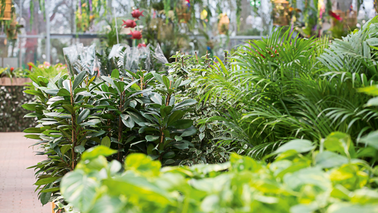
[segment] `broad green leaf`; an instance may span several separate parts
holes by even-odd
[[[122,121],[125,126],[129,128],[133,128],[135,126],[135,122],[134,121],[131,117],[131,116],[125,114],[121,114]]]
[[[43,192],[41,193],[39,198],[42,204],[43,205],[48,204],[46,203],[50,202],[50,200],[52,192]],[[48,188],[52,185],[50,184],[48,184],[47,187]]]
[[[24,135],[24,137],[32,139],[37,139],[37,140],[41,139],[39,135],[34,135],[28,134],[30,135]]]
[[[324,151],[316,155],[315,160],[316,165],[321,167],[322,168],[330,168],[342,165],[343,164],[348,163],[349,161],[347,157],[337,154],[333,152],[328,151]]]
[[[24,133],[43,133],[41,132],[45,131],[40,128],[31,127],[26,129],[25,128]]]
[[[283,179],[284,179],[284,182],[290,189],[299,191],[301,187],[307,185],[312,185],[317,186],[325,192],[326,191],[332,188],[332,184],[327,175],[318,167],[312,167],[314,168],[308,167],[310,168],[305,168],[290,174],[285,175]],[[316,193],[320,193],[322,192],[318,192]]]
[[[77,153],[81,153],[80,154],[84,152],[85,151],[85,147],[81,145],[76,146],[74,147],[74,151]]]
[[[82,121],[84,121],[89,116],[90,112],[90,111],[89,109],[86,109],[82,110],[78,116],[77,121],[78,124],[82,123]]]
[[[366,104],[366,106],[378,106],[378,97],[377,97],[370,99]]]
[[[341,132],[334,132],[329,135],[329,137],[328,135],[324,141],[324,146],[327,150],[331,151],[335,151],[352,158],[356,156],[355,149],[354,151],[354,146],[349,135]]]
[[[147,135],[146,137],[145,135],[145,139],[148,141],[152,141],[150,142],[158,140],[160,137],[160,136]]]
[[[160,94],[156,93],[154,93],[151,97],[150,95],[150,99],[155,103],[160,105],[164,104],[162,102],[162,98]]]
[[[61,192],[65,200],[70,203],[77,208],[82,210],[84,212],[88,211],[92,207],[94,199],[96,198],[96,191],[99,186],[99,184],[95,179],[88,176],[81,170],[77,170],[68,173],[64,176],[61,182]]]
[[[101,145],[106,147],[110,147],[111,143],[111,141],[109,137],[107,136],[103,138],[101,142]]]
[[[366,136],[360,139],[360,141],[372,147],[373,147],[378,150],[378,131],[373,131],[375,132],[372,132]]]
[[[143,154],[131,154],[126,158],[125,165],[125,169],[128,170],[134,171],[134,172],[146,175],[148,177],[156,176],[160,173],[161,163],[158,161],[153,161],[150,157]]]
[[[178,111],[175,111],[169,116],[167,124],[168,126],[172,124],[174,122],[182,118],[185,114],[185,112],[180,110],[176,110]]]
[[[307,152],[313,149],[314,147],[311,141],[302,139],[297,139],[286,143],[278,148],[274,153],[277,154],[285,152],[289,150],[294,150],[298,152],[298,153],[302,153]]]
[[[44,185],[52,183],[61,178],[62,177],[48,177],[46,178],[42,178],[38,180],[35,184],[36,185]]]
[[[28,104],[23,104],[22,107],[27,110],[31,111],[35,111],[37,106],[38,106],[38,104],[32,103],[26,103]]]
[[[175,106],[176,109],[183,109],[181,108],[192,106],[196,104],[198,102],[192,99],[186,99],[188,100],[184,100],[184,101],[177,104]]]
[[[378,204],[378,191],[376,190],[369,189],[365,188],[357,190],[356,190],[351,197],[351,201],[352,203],[365,204]]]
[[[165,191],[154,184],[148,181],[143,177],[138,176],[138,177],[134,176],[130,175],[124,175],[124,176],[111,179],[107,179],[103,181],[104,185],[112,189],[109,193],[112,196],[117,197],[120,195],[125,195],[129,197],[133,196],[134,197],[147,202],[152,202],[159,205],[163,207],[171,203],[171,198],[169,194]]]
[[[69,97],[71,95],[70,92],[63,88],[61,89],[60,89],[58,93],[55,95],[60,96],[68,96]]]
[[[181,134],[181,137],[187,137],[195,135],[197,133],[197,129],[193,126],[192,126],[188,128]]]
[[[72,148],[72,145],[64,145],[59,149],[61,150],[61,154],[63,155],[69,150]]]
[[[122,212],[122,208],[124,207],[124,203],[120,198],[116,197],[111,197],[107,195],[104,195],[97,199],[90,211],[87,213],[113,213]]]
[[[118,152],[115,150],[113,150],[107,147],[103,146],[99,145],[101,146],[98,146],[91,148],[84,152],[82,156],[81,155],[82,160],[89,160],[95,158],[97,158],[99,156],[109,156]]]
[[[111,77],[115,79],[119,79],[119,73],[118,69],[114,69],[111,74]]]
[[[177,120],[173,122],[168,126],[170,126],[174,127],[178,129],[186,129],[192,126],[193,125],[193,121],[188,119],[180,119],[182,120]]]
[[[328,213],[378,213],[378,206],[377,204],[365,205],[354,204],[350,203],[340,202],[339,203],[335,203],[328,207],[327,212]]]
[[[71,89],[75,90],[83,81],[85,76],[86,76],[86,72],[80,72],[77,76],[76,75],[73,83],[73,88]]]

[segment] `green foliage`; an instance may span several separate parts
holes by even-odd
[[[336,132],[325,138],[323,150],[315,151],[315,145],[308,141],[291,141],[282,146],[276,152],[277,156],[274,162],[268,164],[262,161],[257,161],[249,157],[232,154],[229,163],[209,165],[198,165],[190,167],[169,167],[161,168],[160,161],[153,161],[150,157],[140,154],[133,154],[128,156],[124,165],[125,171],[121,173],[121,165],[118,161],[107,162],[105,156],[110,154],[111,150],[101,145],[87,152],[93,153],[90,159],[84,159],[80,162],[75,170],[67,174],[62,180],[61,189],[63,197],[77,210],[83,213],[90,212],[221,212],[296,212],[378,212],[378,206],[376,200],[378,196],[377,185],[378,176],[377,167],[373,168],[369,166],[367,162],[355,158],[351,153],[355,152],[353,143],[344,143],[349,136],[344,133]],[[344,150],[350,150],[347,154]]]
[[[143,70],[135,72],[113,70],[109,76],[93,76],[86,67],[75,67],[78,74],[71,77],[67,73],[59,74],[52,78],[37,74],[46,71],[43,69],[39,70],[36,66],[30,74],[33,82],[25,93],[34,95],[37,100],[23,105],[24,108],[33,112],[26,115],[37,119],[38,125],[25,130],[25,137],[38,140],[35,145],[40,146],[43,151],[39,154],[46,155],[48,159],[29,168],[34,168],[37,179],[36,183],[42,205],[56,198],[62,205],[59,189],[61,177],[70,171],[74,170],[79,159],[91,159],[92,154],[82,155],[84,151],[100,144],[106,147],[117,149],[117,153],[111,153],[110,159],[116,159],[121,163],[129,153],[143,153],[161,161],[163,165],[178,165],[185,159],[186,155],[182,154],[192,146],[191,140],[197,133],[192,120],[183,118],[197,101],[182,97],[179,101],[175,98],[190,81],[159,74],[154,71]]]
[[[255,158],[261,158],[277,149],[281,144],[296,138],[300,138],[319,142],[332,132],[338,131],[350,134],[353,141],[358,141],[361,136],[377,128],[377,109],[373,107],[364,107],[370,96],[358,92],[358,88],[363,87],[377,83],[376,66],[376,48],[374,42],[377,38],[375,23],[371,22],[365,25],[362,30],[351,34],[341,40],[334,40],[328,48],[328,39],[303,39],[292,35],[289,30],[283,33],[278,29],[269,37],[260,41],[253,41],[239,49],[229,60],[227,64],[220,61],[204,71],[206,75],[198,76],[197,81],[201,83],[198,90],[205,91],[198,94],[197,99],[204,100],[214,107],[218,115],[201,120],[202,124],[223,124],[224,131],[217,135],[218,142],[230,145],[240,153],[244,153]]]

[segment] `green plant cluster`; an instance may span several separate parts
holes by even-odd
[[[161,163],[141,154],[133,154],[128,156],[125,162],[123,173],[121,164],[117,161],[108,162],[103,155],[107,156],[117,152],[106,147],[99,146],[89,150],[82,155],[82,159],[75,170],[69,173],[63,178],[61,186],[62,195],[71,206],[66,206],[66,212],[79,211],[83,213],[102,212],[114,213],[119,212],[227,212],[326,212],[330,213],[347,212],[378,212],[378,193],[376,189],[378,185],[378,167],[371,168],[366,161],[357,159],[358,155],[349,136],[345,133],[335,132],[326,138],[317,152],[314,143],[307,140],[294,140],[283,145],[272,154],[277,156],[274,162],[268,164],[263,161],[257,161],[249,157],[232,154],[229,163],[210,165],[198,165],[190,167],[169,167],[161,168]],[[378,151],[378,142],[368,137],[364,138],[370,149],[376,155]]]
[[[316,141],[320,141],[332,132],[338,131],[350,134],[353,140],[358,142],[362,136],[378,128],[377,118],[378,114],[377,108],[365,104],[370,99],[370,95],[358,93],[358,88],[364,87],[378,83],[377,56],[378,27],[377,19],[373,19],[359,30],[340,40],[336,40],[331,43],[326,39],[305,39],[293,36],[290,30],[283,33],[280,29],[276,31],[268,38],[257,41],[253,41],[237,50],[231,58],[229,64],[216,63],[206,70],[206,74],[197,78],[200,88],[205,92],[198,95],[197,99],[202,100],[214,105],[219,115],[201,121],[207,124],[216,122],[223,124],[224,131],[220,132],[217,137],[221,143],[227,144],[249,156],[259,159],[272,152],[284,143],[293,139],[300,138]]]
[[[378,28],[377,19],[373,19],[360,30],[330,44],[327,39],[305,39],[293,36],[290,31],[277,30],[269,37],[260,41],[253,41],[240,48],[228,57],[226,52],[223,62],[218,58],[189,56],[178,53],[172,58],[175,62],[164,66],[155,64],[163,54],[148,48],[139,50],[118,46],[102,57],[94,51],[77,54],[78,58],[66,56],[70,73],[63,73],[50,78],[42,76],[32,78],[33,82],[27,93],[35,95],[36,101],[23,105],[26,109],[34,111],[26,117],[35,117],[38,123],[36,127],[25,129],[26,137],[35,139],[48,159],[32,167],[36,169],[38,191],[43,204],[53,200],[59,208],[67,211],[96,212],[266,212],[340,212],[349,209],[356,211],[376,212],[377,158],[376,131],[378,127],[377,99],[370,96],[378,96],[377,87],[377,64]],[[232,151],[247,157],[231,154],[231,166],[227,163]],[[98,57],[101,62],[100,70],[95,70]],[[169,167],[178,165],[188,165],[193,167]],[[125,172],[121,173],[123,162]],[[225,163],[214,165],[204,164]]]
[[[143,153],[161,161],[163,165],[178,165],[184,158],[183,152],[193,146],[191,138],[197,133],[197,129],[193,126],[193,120],[185,118],[185,114],[196,104],[196,100],[185,98],[175,99],[190,81],[161,74],[151,71],[140,71],[134,72],[127,71],[120,73],[116,68],[110,76],[93,76],[84,70],[75,75],[61,74],[51,78],[41,76],[31,78],[33,81],[32,85],[25,93],[34,94],[36,101],[22,105],[25,109],[33,111],[25,116],[36,118],[38,125],[25,130],[25,137],[38,140],[36,144],[42,148],[42,153],[49,158],[29,168],[34,168],[38,179],[35,184],[37,188],[41,202],[45,204],[59,195],[59,182],[64,175],[75,168],[85,150],[101,144],[118,150],[111,158],[123,162],[124,158],[131,153]]]

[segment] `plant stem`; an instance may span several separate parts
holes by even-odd
[[[76,124],[75,126],[76,119],[75,112],[71,112],[72,130],[72,150],[71,148],[72,162],[71,169],[73,170],[75,167],[75,163],[76,159],[74,148],[75,150],[76,142]],[[73,108],[74,109],[73,93],[72,90],[72,81],[70,78],[70,93],[71,105]]]
[[[123,125],[121,115],[119,116],[118,129],[118,143],[119,141],[118,148],[118,158],[117,156],[118,161],[122,163],[122,158],[121,151],[122,145],[121,147],[122,139]],[[123,108],[124,90],[121,94],[120,101],[119,111],[122,112]]]

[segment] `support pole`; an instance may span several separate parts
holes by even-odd
[[[117,44],[119,44],[119,40],[118,27],[116,14],[115,7],[113,7],[113,10],[115,22],[116,32],[117,40]]]
[[[51,52],[50,43],[51,45],[50,36],[50,15],[49,13],[50,9],[50,5],[47,4],[52,2],[50,1],[45,1],[45,5],[46,21],[46,61],[50,63],[51,63],[50,56],[50,50]]]

